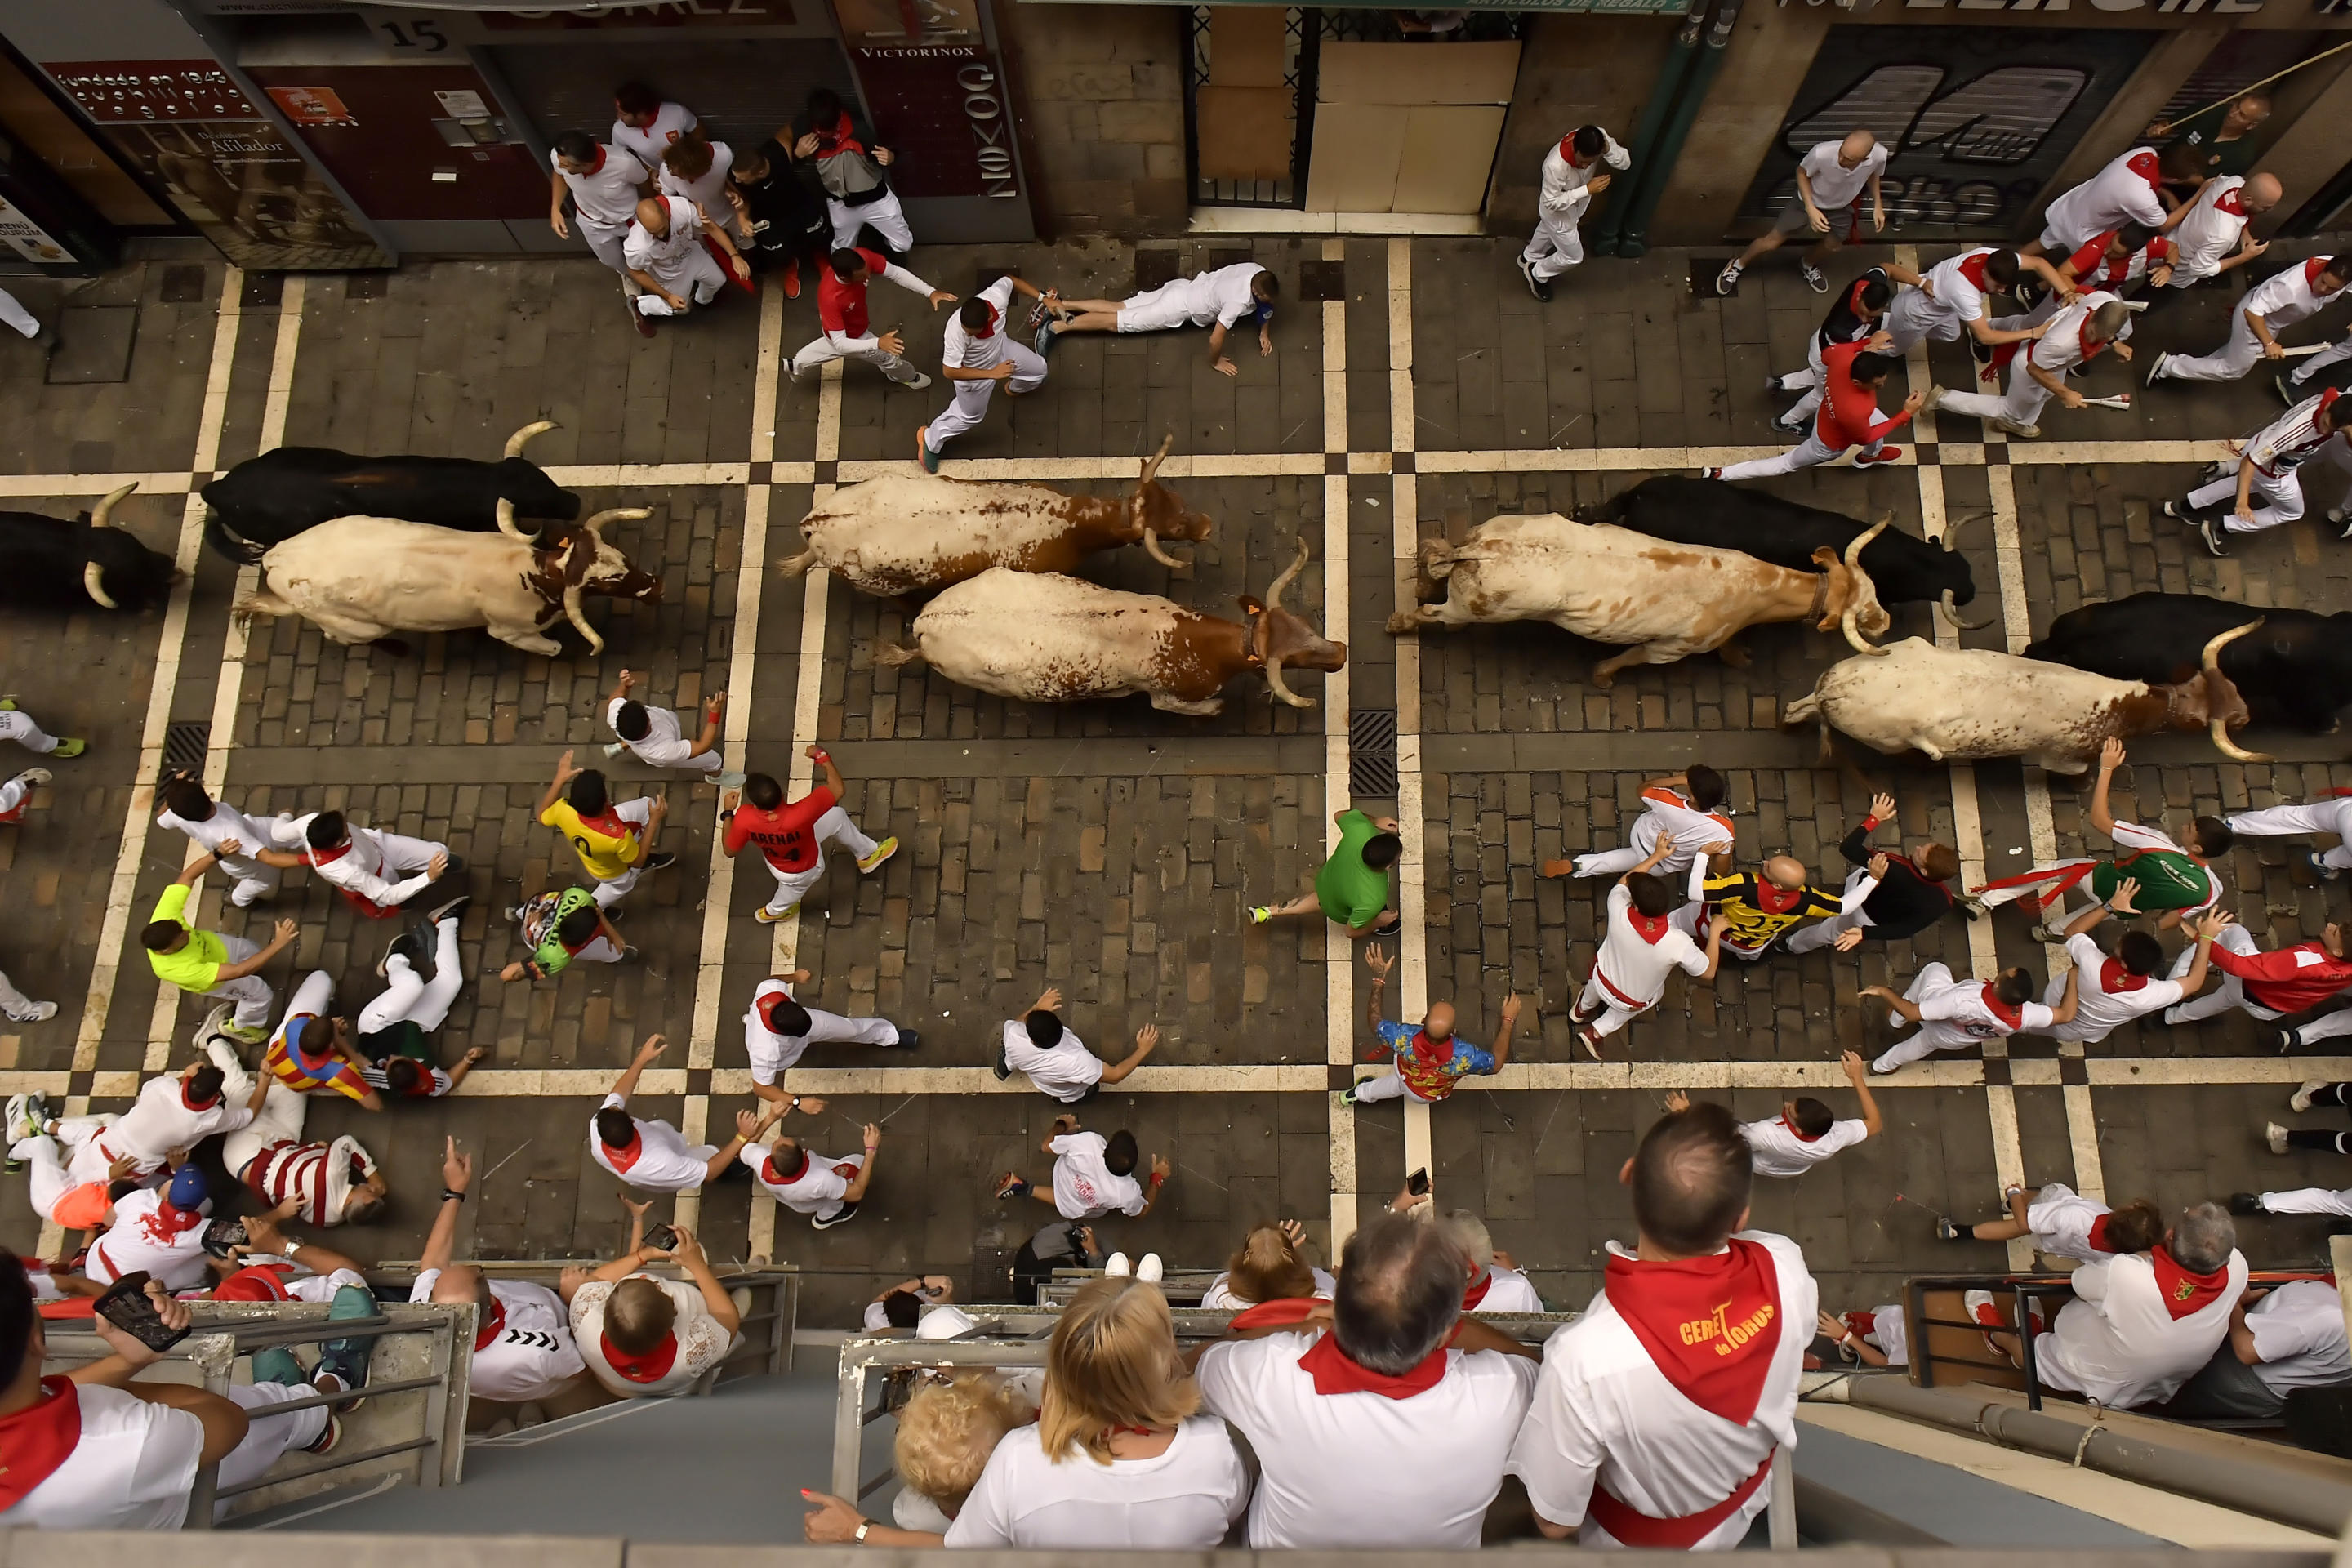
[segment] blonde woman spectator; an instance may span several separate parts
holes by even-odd
[[[902,1488],[892,1501],[896,1527],[874,1523],[839,1497],[803,1489],[802,1496],[820,1507],[804,1517],[804,1535],[812,1542],[939,1547],[999,1443],[1008,1433],[1036,1420],[1035,1404],[1019,1388],[996,1373],[972,1370],[944,1381],[927,1381],[917,1388],[898,1415],[893,1462]]]
[[[1329,1299],[1337,1286],[1331,1274],[1306,1263],[1299,1252],[1306,1240],[1304,1229],[1295,1219],[1263,1223],[1254,1227],[1204,1294],[1202,1304],[1204,1310],[1239,1310],[1262,1302],[1283,1300]]]

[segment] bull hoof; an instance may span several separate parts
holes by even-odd
[[[1596,668],[1591,679],[1591,684],[1597,689],[1607,691],[1612,689],[1615,682],[1614,673]]]
[[[376,639],[369,645],[371,651],[381,650],[397,658],[407,658],[412,653],[411,645],[400,638],[385,637]]]
[[[1725,666],[1737,669],[1744,669],[1749,667],[1752,656],[1745,647],[1727,643],[1717,649],[1719,658]]]
[[[1416,613],[1401,611],[1391,616],[1386,623],[1386,631],[1392,636],[1400,636],[1416,631],[1424,624],[1422,616]]]

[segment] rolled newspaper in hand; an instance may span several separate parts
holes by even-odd
[[[2126,393],[2111,396],[2085,397],[2084,401],[2084,405],[2129,410],[2132,405],[2130,395]]]

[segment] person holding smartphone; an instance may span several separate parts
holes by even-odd
[[[671,1226],[670,1247],[657,1248],[646,1244],[643,1224],[646,1206],[624,1199],[632,1211],[632,1247],[621,1258],[584,1276],[567,1269],[563,1280],[573,1339],[593,1376],[608,1391],[621,1399],[685,1394],[706,1373],[720,1365],[735,1343],[741,1316],[728,1290],[716,1277],[698,1240],[685,1226]],[[645,1264],[666,1260],[675,1264],[688,1277],[685,1282],[660,1279],[643,1271]]]

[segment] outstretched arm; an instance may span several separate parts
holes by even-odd
[[[1863,1110],[1867,1136],[1876,1137],[1885,1130],[1880,1109],[1868,1085],[1865,1061],[1857,1052],[1848,1051],[1842,1054],[1841,1061],[1849,1081],[1858,1096]]]
[[[445,1194],[420,1256],[420,1270],[444,1270],[452,1263],[458,1216],[464,1196],[469,1188],[473,1166],[472,1156],[457,1152],[454,1137],[445,1137],[444,1175]]]
[[[1122,1060],[1106,1067],[1100,1081],[1106,1086],[1124,1081],[1151,1053],[1160,1039],[1156,1025],[1146,1025],[1138,1031],[1135,1048]]]
[[[2097,831],[2112,837],[2116,825],[2110,810],[2109,795],[2114,774],[2126,760],[2126,748],[2120,738],[2111,736],[2103,743],[2089,813],[2090,825]]]
[[[609,1092],[619,1097],[625,1102],[635,1091],[643,1072],[667,1047],[667,1041],[661,1035],[656,1034],[648,1037]]]

